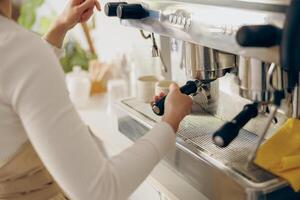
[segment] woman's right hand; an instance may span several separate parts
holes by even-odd
[[[184,94],[181,93],[178,85],[173,83],[170,87],[170,91],[165,101],[165,113],[162,119],[162,121],[163,121],[169,124],[173,128],[176,133],[177,131],[180,123],[184,118],[186,115],[190,114],[192,106],[192,99],[188,96]],[[156,102],[157,101],[159,97],[155,97]]]

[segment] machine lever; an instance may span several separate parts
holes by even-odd
[[[214,133],[213,138],[214,143],[218,146],[221,147],[226,147],[238,136],[239,132],[251,119],[256,117],[258,114],[258,105],[259,104],[255,103],[253,104],[249,104],[244,107],[243,111],[240,112],[232,121],[225,124],[218,130]]]
[[[183,94],[190,95],[196,93],[198,90],[199,84],[200,86],[200,81],[196,80],[197,81],[188,81],[185,85],[180,88],[180,90]],[[155,114],[160,116],[164,115],[164,106],[166,97],[167,96],[163,97],[153,105],[152,109]]]

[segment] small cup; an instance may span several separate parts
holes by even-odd
[[[67,74],[66,77],[66,83],[70,98],[74,105],[78,108],[84,108],[87,104],[90,96],[91,86],[91,82],[89,78],[88,73],[83,70],[79,66],[75,66],[74,68],[73,66],[73,71]]]
[[[113,80],[109,80],[107,84],[107,88],[108,100],[107,112],[108,114],[112,114],[115,113],[114,106],[113,106],[116,100],[117,101],[123,98],[127,97],[128,92],[127,91],[128,88],[127,87],[126,81],[119,79],[119,80],[117,79]]]
[[[155,86],[155,95],[157,95],[157,97],[160,93],[164,93],[166,96],[169,92],[169,88],[171,84],[176,83],[173,81],[167,80],[163,80],[158,82],[157,82]]]
[[[152,75],[148,76],[143,76],[139,78],[138,77],[137,86],[137,97],[139,101],[146,103],[150,103],[152,100],[155,94],[155,85],[159,80],[159,78],[155,76],[151,76]]]

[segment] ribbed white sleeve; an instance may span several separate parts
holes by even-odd
[[[154,167],[175,143],[175,135],[171,127],[165,123],[159,123],[144,137],[139,140],[131,147],[113,158],[106,158],[91,136],[86,126],[82,122],[69,99],[62,70],[53,50],[44,42],[33,34],[25,31],[15,36],[11,36],[12,40],[1,45],[7,45],[6,55],[1,55],[2,63],[0,67],[0,85],[1,93],[10,104],[13,112],[17,113],[24,129],[38,154],[51,174],[66,193],[73,200],[117,200],[126,199],[148,175]]]

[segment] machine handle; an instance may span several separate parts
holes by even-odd
[[[105,14],[110,17],[116,17],[117,15],[117,9],[119,5],[124,5],[128,3],[126,2],[110,2],[106,4],[104,8]]]
[[[236,36],[236,41],[237,39],[238,44],[244,47],[270,47],[278,45],[281,43],[281,37],[282,33],[281,29],[278,28],[272,25],[255,25],[251,26],[244,26],[239,29]]]
[[[199,81],[188,81],[185,85],[180,88],[181,93],[188,95],[190,95],[196,93],[198,89]],[[164,97],[163,97],[153,105],[152,109],[155,114],[159,116],[160,116],[164,115],[164,111],[165,103],[166,96]]]
[[[243,111],[240,112],[232,121],[225,124],[218,130],[214,133],[213,138],[214,143],[218,146],[221,147],[226,147],[238,136],[240,129],[242,129],[251,119],[256,117],[258,114],[258,105],[259,104],[255,103],[253,104],[249,104],[244,107]]]
[[[121,19],[143,19],[149,17],[149,11],[144,8],[141,4],[122,4],[118,6],[117,11],[117,16]]]
[[[300,70],[300,39],[299,34],[300,36],[300,1],[298,0],[292,0],[288,9],[285,23],[283,33],[281,47],[281,65],[283,69],[289,72],[289,88],[294,88],[294,87],[298,82],[299,81],[298,74]]]

